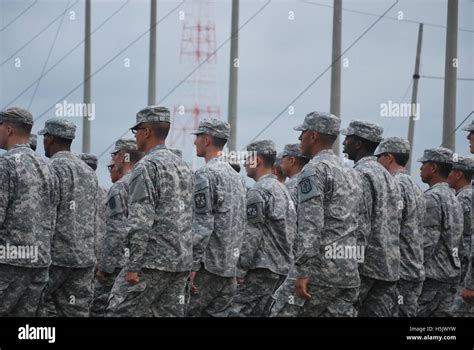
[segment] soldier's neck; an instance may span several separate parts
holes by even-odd
[[[220,156],[222,153],[222,151],[214,148],[209,148],[206,152],[205,156],[204,157],[206,163],[215,158]]]
[[[24,144],[28,144],[29,142],[29,141],[28,137],[15,137],[10,139],[9,138],[6,149],[7,150],[11,149],[14,145]]]
[[[262,177],[266,175],[272,174],[272,168],[268,168],[260,167],[262,168],[257,168],[256,175],[254,179],[256,182]]]
[[[71,150],[69,146],[58,146],[54,147],[51,151],[51,156],[52,156],[57,153],[60,152],[64,151],[69,152],[71,152]]]
[[[430,187],[434,187],[433,186],[439,183],[443,183],[447,182],[447,179],[442,177],[438,175],[434,175],[430,180],[428,183]]]
[[[373,152],[369,152],[364,150],[362,152],[362,150],[358,152],[357,155],[354,160],[355,163],[359,161],[361,159],[368,156],[373,156]]]
[[[463,188],[470,185],[470,182],[463,180],[458,181],[454,186],[454,190],[455,188],[456,193]]]

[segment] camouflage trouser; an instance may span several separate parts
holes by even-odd
[[[51,265],[49,269],[49,280],[43,294],[41,305],[39,312],[39,316],[48,316],[48,301],[51,300],[54,305],[57,317],[88,317],[93,294],[93,286],[94,267],[78,268],[71,268]]]
[[[457,284],[440,282],[432,279],[427,279],[424,281],[421,295],[418,301],[419,307],[417,317],[452,317],[452,306],[456,290]]]
[[[140,281],[136,284],[130,284],[125,279],[126,272],[123,268],[118,275],[112,288],[105,314],[109,317],[180,317],[184,316],[186,301],[186,282],[190,272],[169,272],[151,269],[142,269],[139,275]]]
[[[119,273],[121,269],[117,268],[111,274],[107,276],[106,280],[102,284],[95,276],[93,299],[90,310],[90,317],[104,317],[107,304],[110,293],[116,278]]]
[[[358,314],[359,317],[392,317],[396,315],[398,299],[397,281],[384,281],[375,279],[361,275],[360,294],[359,293]]]
[[[269,270],[258,268],[260,269],[249,270],[244,279],[244,283],[238,286],[236,296],[235,296],[229,311],[229,317],[268,317],[271,305],[273,301],[272,296],[275,291],[279,287],[286,277],[274,273]]]
[[[398,317],[416,317],[418,309],[418,300],[421,294],[423,283],[423,281],[409,281],[400,279],[397,284],[399,294],[398,297]]]
[[[281,317],[291,317],[295,316],[302,317],[357,317],[357,311],[354,305],[355,305],[358,299],[359,289],[357,288],[340,288],[323,286],[319,286],[312,284],[308,284],[308,293],[311,294],[312,298],[305,301],[302,307],[295,308],[294,305],[287,304],[280,312],[278,316]],[[298,314],[294,314],[296,310]]]
[[[48,281],[48,268],[28,268],[2,264],[0,266],[0,317],[5,317],[9,316],[18,317],[34,317],[37,311],[42,293]]]
[[[452,313],[454,317],[474,317],[474,299],[466,300],[465,301],[462,297],[462,292],[465,287],[461,286],[458,286],[454,299],[453,304]]]
[[[305,301],[305,300],[297,296],[295,292],[295,288],[294,284],[295,278],[290,277],[288,276],[282,284],[276,291],[273,296],[274,301],[271,307],[270,313],[270,317],[297,317]]]
[[[234,277],[222,277],[211,273],[202,268],[197,272],[194,283],[197,289],[197,294],[192,295],[187,310],[187,316],[226,317],[230,305],[236,292],[236,281]]]

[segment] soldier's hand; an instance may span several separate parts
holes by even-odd
[[[462,291],[462,298],[465,300],[470,300],[474,299],[474,290],[468,289],[469,288],[464,288]]]
[[[198,290],[194,283],[195,278],[196,274],[196,272],[191,272],[190,275],[191,290],[191,294],[197,294],[198,292]]]
[[[301,278],[303,279],[298,279],[294,281],[295,289],[296,293],[300,298],[308,300],[311,299],[312,296],[307,292],[307,287],[309,280],[309,278]]]
[[[107,279],[110,274],[106,273],[107,272],[103,272],[99,270],[98,270],[96,274],[98,281],[103,284],[104,283],[105,283]]]
[[[139,283],[139,277],[138,272],[127,272],[125,278],[126,281],[131,284],[135,284]]]

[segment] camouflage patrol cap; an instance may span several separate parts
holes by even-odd
[[[0,122],[8,122],[24,124],[33,126],[33,117],[31,113],[27,110],[19,107],[12,107],[0,112]]]
[[[396,137],[390,137],[382,140],[378,146],[374,153],[375,156],[385,153],[408,154],[410,153],[410,145],[408,141],[402,138]]]
[[[224,139],[228,139],[230,135],[230,124],[224,121],[212,118],[213,119],[205,119],[200,122],[198,129],[190,133],[195,135],[202,134],[208,134],[218,138]]]
[[[275,157],[277,153],[276,151],[276,147],[274,142],[270,140],[259,140],[261,141],[256,141],[247,145],[247,148],[246,148],[248,152],[256,152],[257,154],[266,155],[275,155]]]
[[[182,150],[173,148],[168,148],[169,150],[170,151],[176,155],[180,158],[183,159],[181,158],[183,157]]]
[[[288,144],[284,146],[284,149],[282,153],[281,154],[281,158],[286,157],[284,156],[296,157],[300,157],[305,158],[307,157],[303,155],[301,151],[300,144]]]
[[[471,132],[474,131],[474,120],[471,120],[470,124],[462,129],[462,130]]]
[[[341,134],[348,136],[354,135],[370,141],[377,142],[377,143],[382,140],[383,128],[376,124],[368,122],[357,120],[352,120],[347,128],[342,130]]]
[[[162,106],[152,105],[153,106],[148,106],[139,111],[136,115],[136,124],[129,129],[135,129],[139,124],[147,122],[164,122],[171,123],[170,112],[168,108]]]
[[[452,169],[455,170],[474,171],[474,158],[470,157],[457,156],[457,159],[453,162],[453,166]]]
[[[433,148],[424,150],[424,155],[416,161],[420,162],[437,162],[441,163],[452,164],[453,162],[453,152],[449,149],[442,147],[435,147],[437,148]]]
[[[133,139],[119,139],[115,142],[115,146],[114,149],[111,153],[111,154],[115,154],[122,150],[126,150],[131,151],[137,150],[137,148],[136,141]]]
[[[305,116],[304,122],[300,125],[295,127],[294,130],[299,131],[311,130],[330,135],[338,135],[340,130],[340,124],[341,122],[339,118],[329,113],[316,111],[313,111]]]
[[[85,162],[88,165],[95,170],[97,168],[98,158],[94,154],[86,153],[81,153],[80,155],[79,153],[79,158]]]
[[[48,134],[66,139],[74,140],[75,136],[76,127],[74,123],[68,119],[64,118],[51,118],[45,122],[45,127],[37,133],[40,135]]]
[[[30,134],[29,140],[29,144],[32,149],[36,149],[37,145],[37,135],[32,133],[33,134]]]

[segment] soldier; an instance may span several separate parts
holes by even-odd
[[[275,145],[273,141],[263,140],[251,143],[247,146],[247,150],[252,156],[256,154],[256,162],[251,162],[249,157],[245,163],[247,175],[256,181],[255,185],[247,192],[247,228],[244,235],[242,248],[240,252],[237,275],[240,284],[231,307],[230,316],[268,316],[272,300],[271,296],[280,285],[286,277],[293,262],[292,247],[296,229],[296,214],[294,205],[288,192],[272,173],[272,168],[276,155]]]
[[[158,106],[149,106],[137,112],[136,123],[131,129],[135,136],[138,150],[145,152],[145,156],[135,165],[130,176],[129,195],[129,210],[127,232],[130,255],[128,260],[116,279],[110,295],[106,312],[108,316],[183,316],[186,299],[185,294],[186,283],[192,266],[192,196],[194,188],[193,174],[188,165],[175,154],[166,148],[165,141],[170,129],[170,113],[167,108]]]
[[[201,121],[197,130],[192,133],[196,135],[195,143],[197,156],[205,158],[206,164],[195,172],[195,185],[193,215],[193,267],[191,275],[192,295],[187,312],[187,316],[225,316],[234,296],[236,289],[236,268],[246,224],[246,190],[239,174],[234,171],[222,154],[222,150],[230,135],[230,125],[226,122],[215,119],[206,119]]]
[[[137,150],[136,142],[132,139],[120,139],[115,142],[115,147],[112,153],[112,159],[108,166],[113,184],[108,193],[106,201],[107,205],[106,212],[107,216],[106,221],[106,231],[105,236],[99,249],[98,265],[94,290],[94,298],[91,307],[91,316],[104,316],[107,300],[115,280],[118,274],[124,265],[129,252],[126,246],[127,234],[128,200],[129,184],[130,176],[133,166],[143,157],[143,153]]]
[[[95,264],[94,245],[94,234],[97,190],[98,186],[97,178],[93,170],[71,152],[71,144],[75,137],[76,126],[69,120],[64,118],[53,118],[46,121],[45,126],[38,134],[44,136],[43,143],[46,157],[51,158],[51,164],[59,184],[56,190],[59,200],[55,230],[51,245],[52,263],[49,270],[49,281],[44,293],[44,301],[52,300],[57,316],[88,317],[93,292],[92,285]],[[45,315],[46,310],[43,301],[42,314]]]
[[[29,142],[30,148],[34,151],[36,151],[37,147],[37,135],[32,133],[31,133],[29,138]]]
[[[359,299],[359,317],[390,317],[396,313],[398,295],[397,286],[400,262],[399,239],[400,226],[393,223],[398,222],[402,203],[395,181],[388,171],[381,165],[373,155],[376,148],[382,139],[383,128],[373,123],[355,120],[350,123],[348,128],[341,132],[346,137],[343,143],[344,151],[350,160],[355,162],[354,167],[360,174],[362,181],[362,200],[358,231],[358,246],[365,247],[364,259],[359,268],[361,281]]]
[[[96,215],[94,232],[95,232],[94,250],[97,261],[99,258],[99,250],[102,245],[106,229],[106,216],[107,194],[107,190],[99,185],[98,190],[96,201]],[[85,162],[92,170],[96,171],[97,167],[98,159],[94,154],[86,153],[79,154],[79,158]]]
[[[423,156],[417,161],[422,162],[420,173],[422,181],[431,187],[425,192],[426,215],[424,225],[424,264],[426,276],[419,301],[418,317],[452,316],[451,309],[454,295],[461,276],[461,266],[459,256],[459,248],[461,240],[463,225],[462,209],[453,192],[447,184],[447,178],[452,166],[452,151],[445,148],[440,147],[425,150]]]
[[[474,302],[474,266],[473,268],[474,260],[474,239],[472,236],[474,233],[474,228],[473,230],[474,224],[474,216],[471,214],[471,254],[469,267],[466,276],[464,286],[462,293],[462,297],[464,301],[472,305]],[[470,142],[469,141],[470,147],[470,153],[473,154],[474,152],[474,119],[470,124],[470,125],[462,129],[469,132],[467,138]],[[471,189],[474,185],[474,184],[471,180]]]
[[[461,282],[456,293],[453,307],[453,311],[456,316],[474,317],[474,301],[463,300],[462,294],[466,280],[466,276],[471,263],[472,247],[472,229],[471,225],[472,199],[472,189],[471,185],[472,175],[474,171],[474,159],[472,158],[458,156],[457,160],[453,164],[452,169],[447,179],[448,185],[456,191],[456,198],[461,205],[463,213],[463,232],[459,249],[459,254],[461,265]]]
[[[298,313],[298,316],[311,317],[355,317],[357,313],[354,305],[357,300],[360,281],[358,270],[357,235],[357,217],[361,186],[357,172],[345,166],[342,160],[337,157],[331,149],[339,133],[340,119],[328,113],[320,112],[311,112],[306,116],[303,124],[294,129],[300,131],[301,150],[304,155],[311,159],[298,176],[298,228],[296,242],[294,282],[296,295],[305,301]],[[281,312],[280,316],[288,316],[285,310],[293,310],[289,305]]]
[[[272,170],[272,174],[276,176],[278,181],[283,184],[285,183],[287,177],[282,171],[281,162],[282,158],[282,154],[278,154],[273,165]]]
[[[0,316],[34,317],[36,313],[42,292],[48,280],[48,267],[51,263],[50,242],[53,235],[56,205],[54,188],[55,180],[52,170],[47,163],[29,147],[29,138],[33,122],[33,118],[30,112],[22,108],[12,107],[0,113],[0,148],[8,151],[0,157],[0,308]]]
[[[301,151],[300,144],[286,144],[282,153],[281,165],[282,173],[290,179],[284,184],[288,190],[295,205],[297,205],[298,201],[297,199],[298,187],[297,176],[301,171],[305,165],[309,162],[309,158],[303,155]]]
[[[378,162],[384,166],[392,175],[398,187],[403,203],[403,208],[401,217],[400,240],[400,278],[397,285],[399,294],[398,299],[399,310],[398,311],[398,316],[403,317],[415,317],[418,309],[418,299],[421,293],[423,282],[425,278],[425,273],[423,263],[423,228],[425,213],[426,212],[423,193],[408,173],[405,167],[410,157],[410,145],[408,141],[404,139],[396,137],[391,137],[383,140],[379,145],[375,152]]]

